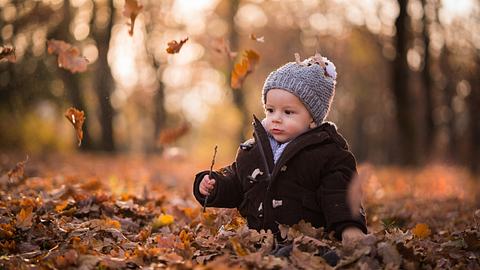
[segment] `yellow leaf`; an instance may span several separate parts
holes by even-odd
[[[413,235],[418,238],[425,238],[431,235],[431,231],[428,225],[424,223],[420,223],[416,225],[412,230]]]
[[[171,215],[165,214],[161,214],[161,215],[154,219],[152,225],[153,228],[157,228],[165,226],[173,223],[174,221],[174,217]]]

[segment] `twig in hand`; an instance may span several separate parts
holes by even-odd
[[[209,177],[211,180],[212,174],[212,172],[215,161],[218,146],[216,145],[215,144],[214,152],[213,156],[212,161],[209,172]],[[208,195],[206,195],[203,207],[203,212],[205,212],[206,211],[206,207],[208,199]]]

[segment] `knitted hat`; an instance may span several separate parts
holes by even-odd
[[[296,62],[290,62],[270,73],[264,84],[262,92],[262,101],[265,106],[267,92],[272,89],[283,89],[297,96],[303,103],[312,116],[317,125],[322,124],[328,113],[334,95],[336,82],[336,72],[334,64],[324,57],[317,53],[317,54],[301,62],[298,54],[295,54]]]

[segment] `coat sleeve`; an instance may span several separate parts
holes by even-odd
[[[243,193],[241,183],[236,170],[236,163],[234,163],[217,171],[212,171],[212,177],[216,180],[214,189],[210,196],[208,196],[207,206],[211,207],[234,208],[239,206],[243,197]],[[199,188],[200,183],[204,176],[210,172],[208,171],[202,171],[195,176],[193,188],[193,194],[198,202],[203,205],[206,197],[200,193]]]
[[[350,209],[347,196],[349,185],[353,178],[357,175],[355,158],[351,152],[345,149],[338,149],[328,163],[327,173],[323,176],[320,187],[317,191],[317,199],[321,204],[326,221],[326,231],[335,231],[335,237],[341,240],[342,231],[346,228],[352,226],[357,227],[365,233],[367,232],[365,213],[362,206],[358,209]]]

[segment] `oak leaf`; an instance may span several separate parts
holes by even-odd
[[[428,225],[424,223],[418,223],[420,224],[416,224],[416,225],[412,230],[413,235],[418,238],[426,238],[431,235],[431,231]]]
[[[8,47],[0,46],[0,61],[5,60],[12,63],[16,62],[15,48],[13,47]]]
[[[182,47],[188,40],[189,39],[188,37],[178,42],[175,40],[173,40],[167,43],[168,47],[166,49],[167,53],[172,54],[178,53]]]
[[[231,73],[231,81],[230,81],[232,89],[237,89],[241,88],[244,80],[250,73],[254,71],[255,67],[258,62],[260,57],[258,53],[253,50],[246,50],[243,54],[239,62],[235,64],[233,69]]]
[[[74,127],[75,128],[78,141],[78,146],[80,146],[83,138],[83,132],[82,127],[85,120],[84,113],[83,111],[80,111],[73,107],[70,107],[64,114],[67,119],[71,122]]]
[[[124,8],[123,13],[124,16],[130,19],[130,20],[131,21],[126,24],[130,26],[129,33],[130,37],[131,36],[133,35],[134,25],[136,18],[140,12],[143,8],[143,5],[140,5],[137,0],[126,0]]]
[[[68,70],[72,73],[81,72],[87,71],[87,66],[89,62],[87,58],[81,55],[80,50],[76,47],[70,44],[60,40],[51,39],[47,41],[47,50],[49,54],[55,54],[58,56],[57,60],[59,68],[60,67]]]

